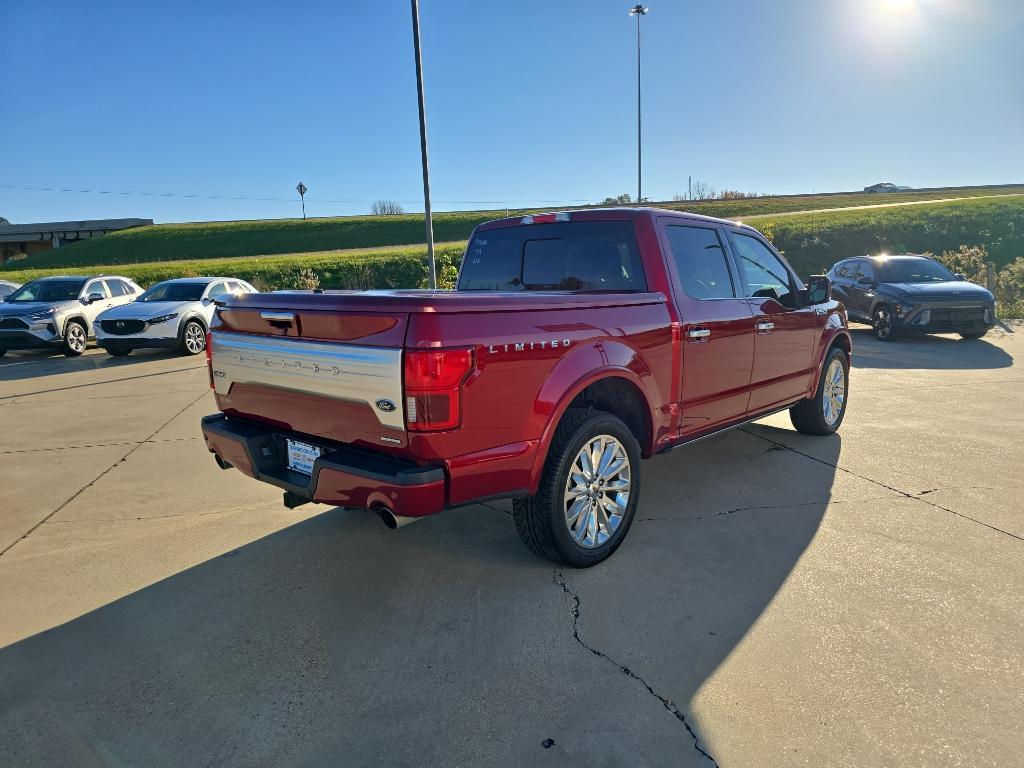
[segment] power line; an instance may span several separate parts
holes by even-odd
[[[250,194],[244,195],[224,195],[174,192],[158,192],[83,188],[73,187],[53,187],[0,184],[0,189],[47,192],[95,194],[104,195],[188,199],[272,202],[294,203],[294,197],[279,197]],[[439,204],[450,205],[477,205],[482,204],[503,206],[507,204],[564,204],[592,202],[592,199],[577,199],[485,200],[459,200],[435,201]],[[372,199],[324,199],[309,197],[310,202],[329,204],[367,204],[375,201]],[[422,200],[396,200],[395,202],[406,204],[420,204]]]

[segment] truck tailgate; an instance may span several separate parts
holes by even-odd
[[[334,300],[329,310],[285,294],[256,294],[227,300],[219,309],[212,327],[210,343],[212,381],[219,407],[229,416],[245,418],[337,442],[400,450],[406,443],[402,398],[402,349],[409,316],[404,312],[347,311]]]

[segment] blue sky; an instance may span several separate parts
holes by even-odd
[[[309,215],[365,213],[374,199],[399,199],[408,210],[422,209],[410,12],[407,0],[214,3],[65,2],[2,0],[0,22],[6,42],[0,49],[0,214],[16,222],[130,216],[169,221],[295,216],[300,212],[294,186],[301,179],[308,187]],[[1024,4],[1019,0],[651,0],[644,22],[644,196],[662,200],[686,191],[688,175],[720,188],[772,193],[858,189],[877,180],[919,186],[1024,182]],[[635,28],[625,1],[503,2],[421,0],[433,190],[438,210],[581,202],[635,190]],[[277,198],[238,200],[26,190],[11,186]]]

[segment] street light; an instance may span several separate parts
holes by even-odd
[[[433,290],[437,288],[431,209],[427,134],[425,114],[425,104],[419,22],[419,5],[418,0],[411,0],[418,101],[422,169],[424,193],[426,231],[428,255],[430,286]]]
[[[630,9],[629,14],[637,18],[637,166],[638,186],[637,203],[642,203],[642,143],[641,120],[641,49],[640,18],[648,13],[649,9],[640,4],[638,4]]]

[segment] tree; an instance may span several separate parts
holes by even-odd
[[[11,224],[11,222],[5,218],[1,216],[0,217],[0,226],[7,226]]]
[[[608,197],[603,200],[602,205],[627,205],[632,203],[633,201],[630,194],[625,193],[614,197]]]
[[[389,200],[378,200],[373,203],[371,207],[371,213],[374,215],[399,215],[405,213],[404,208],[397,202]]]
[[[714,188],[710,184],[698,180],[693,182],[692,189],[693,192],[692,199],[697,200],[711,200],[716,198],[717,194]]]

